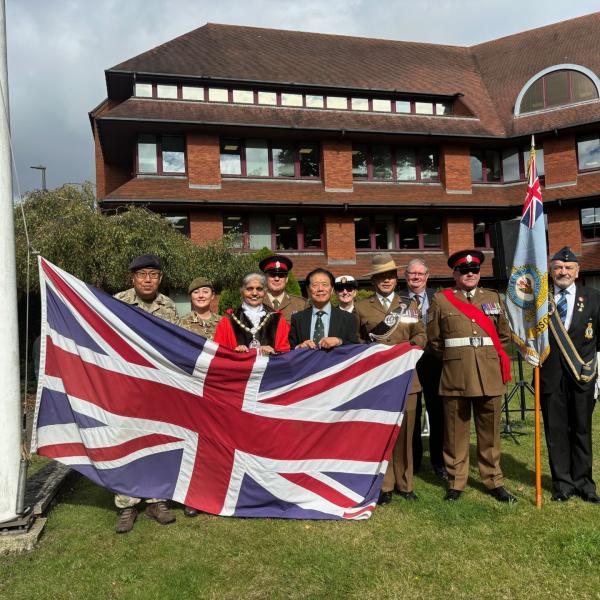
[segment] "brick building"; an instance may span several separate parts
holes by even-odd
[[[583,276],[596,282],[600,272],[600,12],[470,47],[459,47],[212,24],[208,24],[105,71],[108,97],[89,114],[95,139],[98,198],[104,208],[140,203],[169,217],[174,225],[199,245],[229,232],[241,232],[241,250],[269,247],[292,256],[299,280],[315,265],[358,276],[368,271],[373,252],[385,249],[402,265],[413,256],[423,256],[430,264],[433,280],[448,280],[447,254],[467,246],[482,248],[492,258],[490,225],[520,215],[526,187],[526,168],[531,136],[535,134],[547,221],[550,253],[568,243],[580,258]],[[492,278],[491,260],[487,260],[482,276]]]

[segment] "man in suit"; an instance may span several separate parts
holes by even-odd
[[[292,262],[288,257],[281,255],[274,255],[266,258],[259,262],[259,269],[265,274],[267,282],[267,292],[263,304],[276,311],[281,311],[285,319],[289,322],[293,313],[303,310],[309,305],[303,297],[286,293],[285,288],[288,281],[288,276],[293,266]]]
[[[427,343],[424,325],[419,315],[416,301],[398,295],[394,292],[398,282],[397,266],[390,254],[383,253],[374,255],[372,261],[373,271],[369,274],[376,293],[372,297],[361,300],[355,306],[361,341],[368,343],[372,341],[392,345],[405,342],[422,347]],[[415,373],[411,390],[407,398],[403,420],[383,481],[378,504],[385,505],[391,502],[394,489],[403,498],[410,501],[419,499],[414,491],[412,443],[416,412],[417,394],[421,389],[418,377]]]
[[[516,498],[504,488],[500,460],[500,424],[502,399],[506,389],[506,382],[510,380],[510,359],[502,347],[510,342],[511,335],[505,307],[497,291],[478,287],[481,265],[485,258],[482,252],[470,249],[453,253],[447,261],[453,272],[456,287],[438,292],[434,295],[427,317],[427,337],[432,349],[443,361],[439,392],[443,402],[444,416],[444,436],[443,453],[448,476],[448,489],[444,500],[457,501],[466,487],[469,470],[470,424],[472,410],[475,418],[478,464],[481,478],[488,493],[500,502],[515,502]]]
[[[443,407],[438,392],[442,363],[435,354],[430,345],[427,345],[423,355],[417,364],[417,371],[423,390],[417,395],[416,418],[416,424],[413,437],[413,463],[415,472],[419,470],[423,451],[420,426],[422,411],[421,395],[425,397],[425,404],[429,419],[429,442],[430,460],[434,474],[443,479],[447,478],[443,457]],[[435,291],[427,286],[429,271],[426,262],[419,258],[414,258],[408,262],[404,273],[406,288],[400,290],[400,294],[415,300],[420,314],[420,318],[424,320]]]
[[[354,315],[331,305],[330,301],[334,285],[334,277],[327,269],[317,268],[309,273],[306,278],[312,306],[291,315],[290,348],[329,349],[345,344],[354,344],[359,342],[356,333],[356,320]]]
[[[576,282],[579,272],[578,260],[570,248],[564,247],[552,257],[550,274],[554,284],[551,301],[550,333],[549,337],[550,353],[540,370],[541,401],[553,488],[552,501],[565,502],[573,495],[578,495],[585,501],[596,504],[600,504],[592,474],[592,415],[595,403],[594,394],[597,378],[597,355],[600,350],[600,293],[592,288],[587,288]]]

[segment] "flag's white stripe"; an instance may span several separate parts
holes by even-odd
[[[293,403],[294,408],[310,407],[325,410],[334,408],[346,403],[366,393],[383,382],[399,377],[412,370],[421,356],[422,351],[412,351],[383,364],[372,368],[365,373],[347,380],[340,384],[326,389],[319,393]],[[270,392],[267,394],[259,393],[258,402],[264,402],[269,399],[277,399],[278,395],[274,395]],[[306,380],[296,383],[298,387],[305,385]]]
[[[198,395],[202,396],[204,392],[204,383],[209,371],[211,363],[219,346],[215,343],[209,340],[208,339],[204,345],[203,350],[199,355],[196,362],[192,376],[196,384],[195,388]]]
[[[173,442],[170,443],[138,450],[118,459],[107,461],[92,461],[87,455],[77,456],[61,457],[55,460],[62,463],[73,466],[80,465],[89,465],[100,471],[122,467],[138,460],[152,455],[174,450],[180,450],[182,447],[182,442]]]
[[[54,330],[50,329],[49,334],[54,344],[63,350],[81,358],[83,362],[99,367],[105,370],[129,376],[131,378],[158,383],[177,389],[181,389],[195,395],[202,395],[198,392],[204,387],[201,380],[181,371],[177,372],[166,369],[158,369],[146,367],[127,362],[119,356],[113,357],[97,353],[87,348],[80,346],[70,338],[66,337]]]
[[[314,373],[298,381],[293,381],[288,384],[280,386],[274,390],[265,391],[261,393],[261,399],[277,398],[280,395],[296,389],[300,385],[307,385],[321,380],[337,373],[355,364],[357,361],[362,360],[385,351],[389,351],[390,347],[382,344],[373,344],[366,346],[360,354],[348,358],[343,361],[316,373]]]
[[[149,343],[132,329],[114,313],[103,304],[89,289],[86,284],[52,264],[51,267],[87,305],[100,318],[127,344],[157,368],[161,367],[171,369],[183,373],[182,369],[170,361],[158,351]],[[63,301],[79,324],[87,331],[91,328],[84,318],[44,274],[48,285]],[[99,335],[94,335],[94,341],[111,356],[117,356],[115,350]]]
[[[307,472],[308,475],[326,485],[357,503],[360,503],[364,499],[361,495],[332,478],[320,472]]]

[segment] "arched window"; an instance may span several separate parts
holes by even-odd
[[[575,103],[598,99],[599,95],[598,90],[600,82],[595,74],[586,68],[573,65],[559,65],[545,70],[530,79],[521,91],[515,105],[515,115],[563,106]]]

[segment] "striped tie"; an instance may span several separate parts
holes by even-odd
[[[566,297],[568,293],[566,289],[561,290],[559,295],[560,297],[557,304],[557,309],[561,320],[564,324],[566,320],[568,308],[567,297]]]

